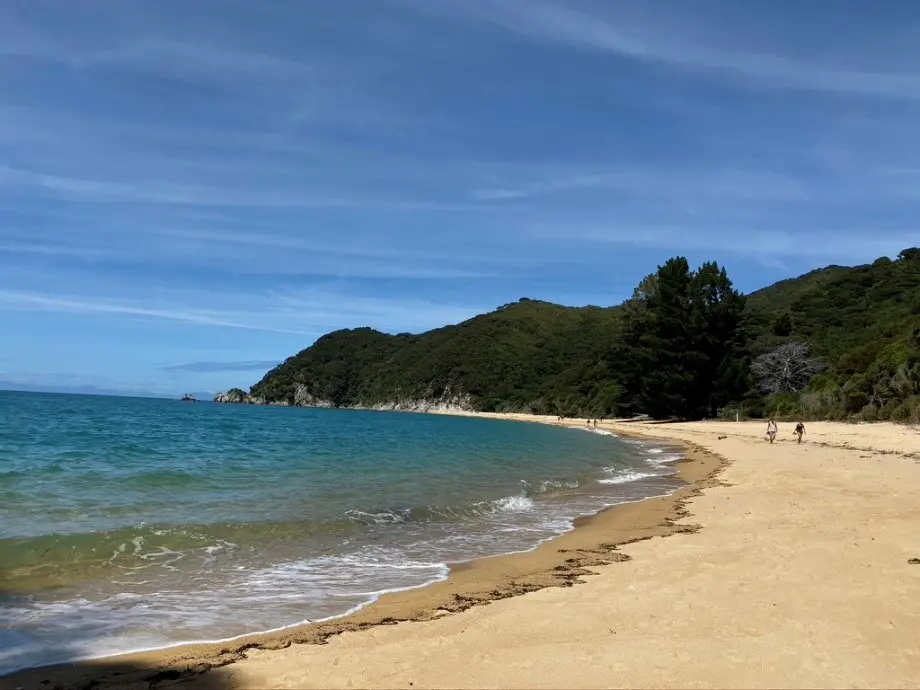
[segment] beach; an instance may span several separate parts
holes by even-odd
[[[583,430],[469,417],[305,408],[190,406],[179,401],[0,394],[0,416],[14,416],[17,435],[0,450],[0,677],[25,670],[288,629],[346,616],[389,594],[441,582],[473,560],[526,551],[573,529],[576,518],[594,515],[608,506],[669,494],[684,485],[675,475],[681,449],[668,443],[633,441]]]
[[[920,436],[915,429],[887,424],[859,425],[809,423],[804,444],[795,444],[791,424],[781,424],[777,444],[765,443],[762,423],[643,424],[603,422],[598,428],[623,435],[684,443],[688,459],[677,466],[687,486],[670,496],[619,506],[578,522],[576,529],[527,553],[483,559],[452,567],[449,579],[425,588],[391,594],[347,618],[217,645],[197,645],[27,672],[0,680],[0,687],[77,686],[93,679],[101,687],[218,687],[229,688],[386,687],[916,687],[920,672],[920,565],[909,562],[920,557]],[[501,417],[557,424],[552,419],[514,415]],[[584,419],[565,423],[584,427]]]

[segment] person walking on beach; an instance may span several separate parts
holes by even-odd
[[[794,432],[797,437],[797,443],[801,445],[802,439],[803,434],[804,436],[805,431],[805,427],[803,422],[799,421],[796,426]]]
[[[778,431],[778,427],[774,419],[770,418],[768,422],[767,429],[767,436],[771,444],[773,444]]]

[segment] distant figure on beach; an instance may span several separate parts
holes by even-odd
[[[593,422],[594,429],[595,428],[597,427],[597,419],[594,419]]]
[[[771,418],[770,418],[767,425],[767,436],[771,444],[773,444],[778,431],[777,423]]]
[[[805,431],[805,427],[803,422],[799,421],[796,426],[794,432],[797,437],[798,444],[801,444],[802,440],[802,436],[804,435]]]

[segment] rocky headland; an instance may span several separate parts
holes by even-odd
[[[233,388],[226,392],[217,393],[214,398],[214,403],[229,404],[240,404],[349,409],[384,411],[399,411],[425,413],[468,412],[475,410],[471,398],[468,394],[454,394],[448,388],[441,396],[417,398],[412,397],[400,398],[372,404],[338,405],[332,400],[313,395],[305,384],[299,384],[294,389],[293,402],[286,400],[276,400],[268,401],[262,396],[253,396],[238,388]]]

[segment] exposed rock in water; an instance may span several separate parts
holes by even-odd
[[[187,402],[197,402],[197,398],[194,396],[190,394],[184,394],[181,398],[182,401]]]

